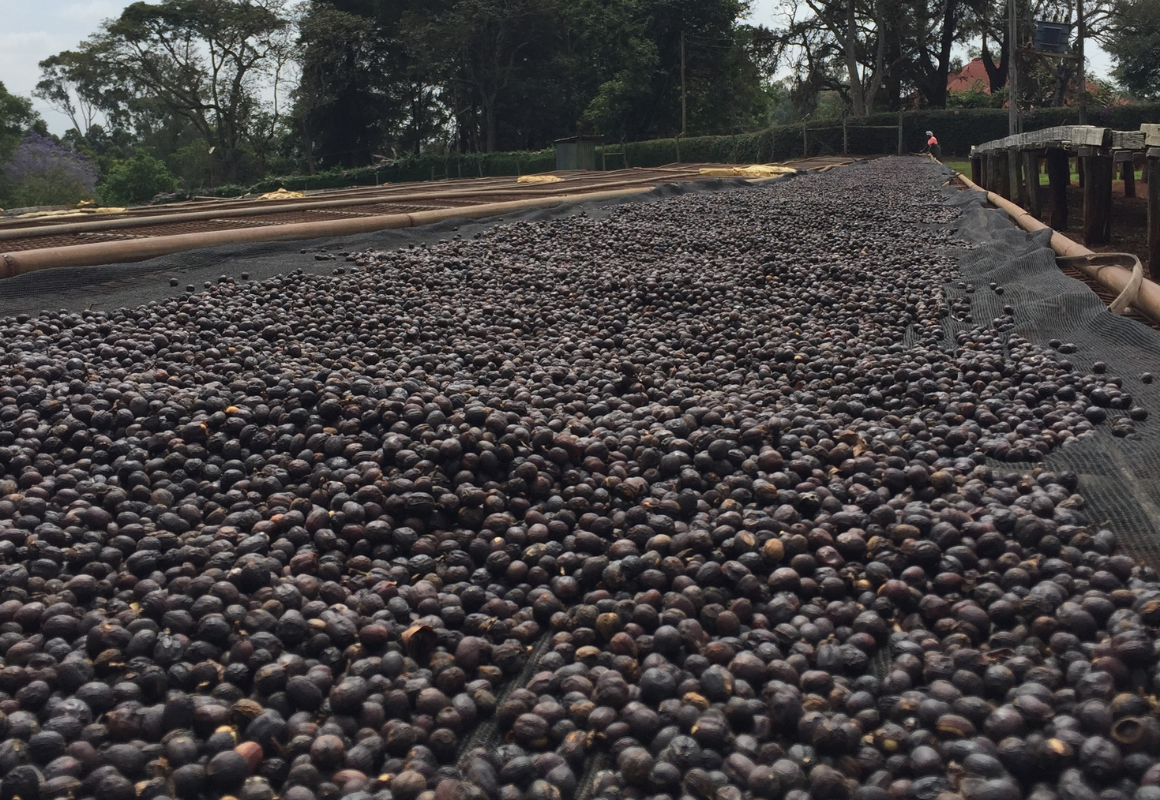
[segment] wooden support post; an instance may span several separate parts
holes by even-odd
[[[1010,147],[1007,152],[1008,179],[1010,186],[1009,198],[1022,207],[1026,207],[1026,200],[1022,177],[1022,165],[1020,151],[1017,147]]]
[[[970,158],[971,174],[971,180],[976,184],[982,186],[983,184],[982,156],[974,156]]]
[[[1131,151],[1117,153],[1115,157],[1116,163],[1120,168],[1121,175],[1120,176],[1124,186],[1124,196],[1128,198],[1132,198],[1136,197],[1135,177],[1135,167],[1132,157]]]
[[[1110,241],[1112,183],[1112,171],[1113,165],[1111,156],[1094,148],[1082,148],[1081,153],[1081,160],[1085,177],[1084,190],[1084,243],[1088,246],[1106,244]]]
[[[1068,154],[1064,150],[1053,148],[1047,151],[1046,160],[1049,183],[1049,192],[1051,200],[1051,214],[1049,222],[1050,227],[1058,231],[1066,230],[1068,222],[1068,189],[1070,178]]]
[[[1147,179],[1147,214],[1148,236],[1148,258],[1147,271],[1153,280],[1160,280],[1160,148],[1149,148],[1146,153],[1146,158],[1143,172]]]
[[[991,166],[988,189],[1006,199],[1011,199],[1011,185],[1008,168],[1008,155],[1006,151],[996,151],[990,154],[989,159]]]
[[[1097,157],[1099,164],[1099,182],[1096,187],[1098,193],[1101,210],[1103,214],[1103,241],[1106,245],[1111,242],[1112,234],[1112,222],[1114,214],[1112,181],[1114,176],[1114,163],[1110,153],[1108,155]]]
[[[1024,191],[1026,202],[1024,206],[1031,214],[1037,218],[1041,217],[1042,207],[1042,199],[1039,178],[1039,152],[1032,150],[1027,150],[1022,152],[1024,184]]]
[[[1079,188],[1083,188],[1085,184],[1085,165],[1082,158],[1076,157],[1076,168]]]

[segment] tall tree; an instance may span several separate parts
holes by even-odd
[[[805,0],[814,17],[808,22],[825,29],[837,45],[833,50],[836,56],[840,51],[841,62],[845,72],[845,81],[834,86],[845,96],[854,116],[862,118],[872,112],[874,102],[887,72],[886,51],[892,7],[886,0],[827,2],[823,0]]]
[[[980,57],[988,78],[989,89],[993,93],[999,93],[1006,85],[1010,62],[1009,31],[1006,14],[1001,6],[996,9],[995,4],[989,2],[982,5],[976,19],[976,24],[981,41]],[[998,61],[991,51],[990,42],[994,42],[998,49]]]
[[[582,0],[570,4],[565,12],[571,29],[587,54],[581,66],[581,77],[595,77],[595,85],[589,85],[584,120],[601,133],[636,138],[673,135],[681,130],[681,44],[684,37],[688,130],[689,134],[726,132],[764,122],[767,101],[761,90],[764,77],[761,61],[768,58],[769,43],[763,34],[739,22],[748,13],[749,3],[734,0]]]
[[[409,16],[407,22],[409,44],[428,74],[458,85],[478,103],[482,118],[483,135],[482,150],[490,152],[497,150],[500,106],[506,93],[529,64],[528,54],[540,40],[552,36],[559,19],[556,0],[454,0]]]
[[[637,137],[642,129],[656,126],[648,119],[655,76],[662,71],[661,56],[657,43],[650,33],[646,0],[622,0],[616,3],[605,0],[578,0],[563,9],[574,90],[578,98],[575,114],[579,127],[587,133],[598,132],[614,140]]]
[[[115,119],[135,120],[139,115],[162,110],[164,114],[188,121],[215,152],[227,181],[238,179],[242,143],[247,143],[260,152],[269,143],[284,112],[282,104],[292,43],[292,27],[285,0],[164,0],[156,5],[138,1],[124,9],[119,18],[105,22],[100,30],[74,53],[63,53],[50,61],[44,80],[47,89],[53,84],[55,64],[64,63],[77,66],[74,85],[88,87],[85,95]]]
[[[335,163],[351,166],[368,163],[383,141],[383,121],[398,113],[398,103],[389,93],[391,65],[388,40],[373,18],[316,2],[302,20],[299,35],[301,80],[294,93],[294,115],[308,169],[313,173],[318,161],[327,166]]]
[[[720,132],[764,123],[769,99],[763,89],[764,34],[740,23],[747,9],[745,0],[314,0],[300,27],[302,82],[296,94],[295,119],[305,149],[321,163],[365,163],[373,153],[414,152],[430,147],[480,151],[543,147],[555,138],[579,132],[603,134],[613,139],[671,135],[680,130],[681,38],[685,37],[689,132]]]
[[[790,62],[795,67],[795,92],[799,106],[804,109],[813,108],[817,94],[824,90],[836,91],[855,117],[864,117],[872,113],[884,87],[894,96],[898,94],[902,72],[901,45],[899,22],[904,12],[903,0],[786,0],[781,6],[789,24],[778,32]]]
[[[33,108],[31,101],[27,98],[9,93],[4,84],[0,81],[0,168],[9,162],[23,135],[35,126],[40,118]]]
[[[83,137],[96,123],[100,113],[98,107],[101,94],[101,84],[108,81],[110,77],[102,64],[93,60],[90,54],[82,50],[75,52],[66,51],[52,56],[40,62],[41,78],[33,92],[34,96],[43,100],[56,110],[69,117],[73,130]]]
[[[1130,93],[1143,98],[1160,98],[1160,0],[1119,0],[1112,9],[1105,36],[1104,46],[1116,63],[1114,75]]]
[[[903,54],[903,70],[910,83],[917,89],[925,106],[937,108],[945,107],[948,81],[952,58],[952,50],[961,35],[960,27],[971,10],[970,0],[941,0],[935,3],[928,3],[923,0],[908,0],[903,3],[900,29]]]

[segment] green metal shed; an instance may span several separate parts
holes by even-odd
[[[574,136],[560,139],[555,141],[556,162],[556,170],[596,170],[596,146],[601,137],[591,136]]]

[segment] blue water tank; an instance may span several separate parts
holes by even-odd
[[[1071,24],[1036,20],[1036,32],[1033,46],[1036,51],[1063,53],[1067,52],[1071,28]]]

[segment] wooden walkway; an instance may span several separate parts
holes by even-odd
[[[1068,214],[1067,190],[1070,183],[1070,159],[1076,158],[1083,195],[1083,240],[1087,246],[1109,244],[1112,236],[1112,184],[1116,171],[1120,170],[1126,197],[1136,197],[1135,169],[1142,166],[1148,201],[1148,254],[1146,268],[1152,280],[1160,280],[1160,124],[1144,124],[1139,131],[1121,131],[1095,126],[1066,126],[1050,128],[998,139],[973,147],[970,156],[972,180],[984,188],[1019,204],[1037,217],[1041,217],[1045,201],[1050,199],[1050,227],[1060,230],[1067,228]],[[1045,162],[1049,182],[1045,199],[1039,180],[1041,161]]]

